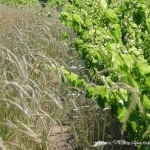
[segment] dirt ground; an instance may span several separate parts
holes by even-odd
[[[62,126],[57,124],[53,124],[51,127],[50,132],[50,137],[49,150],[72,150],[74,149],[70,146],[69,142],[71,141],[70,134],[68,130],[68,127],[66,126]]]

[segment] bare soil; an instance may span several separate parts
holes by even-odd
[[[57,124],[53,124],[51,127],[50,132],[50,139],[49,146],[49,150],[72,150],[71,146],[69,144],[70,138],[70,134],[68,130],[68,127],[66,126],[62,126]]]

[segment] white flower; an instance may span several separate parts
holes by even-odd
[[[105,111],[106,110],[110,110],[112,108],[108,107],[106,107],[102,110]]]
[[[71,66],[70,69],[77,69],[77,67],[75,66]]]
[[[108,142],[101,141],[97,141],[97,143],[96,141],[94,145],[92,145],[92,147],[96,147],[106,145],[107,143]]]
[[[124,105],[124,101],[120,99],[119,102],[120,103],[123,105]]]

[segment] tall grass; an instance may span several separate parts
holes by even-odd
[[[0,74],[0,108],[1,112],[0,121],[0,136],[2,139],[0,143],[1,150],[3,150],[7,147],[9,149],[47,149],[48,147],[49,132],[51,124],[58,122],[56,119],[61,113],[64,105],[61,100],[61,94],[59,94],[61,86],[61,79],[65,78],[61,70],[60,63],[66,64],[59,58],[66,57],[67,59],[67,48],[61,41],[61,35],[66,29],[57,21],[58,15],[55,10],[51,10],[53,15],[57,15],[51,19],[47,17],[47,14],[38,7],[17,9],[1,5],[0,8],[0,31],[2,36],[0,38],[0,59],[1,57],[0,66],[1,71]]]

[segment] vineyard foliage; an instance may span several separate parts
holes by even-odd
[[[79,0],[72,0],[71,2],[66,4],[61,15],[61,19],[65,24],[73,29],[77,36],[75,40],[75,48],[81,55],[86,67],[89,71],[89,76],[95,84],[94,86],[88,85],[85,80],[79,79],[76,75],[65,72],[68,77],[74,86],[88,89],[85,94],[88,98],[92,97],[96,99],[99,105],[103,108],[110,107],[112,115],[117,116],[117,117],[123,125],[123,129],[122,133],[127,130],[132,141],[150,140],[150,35],[149,37],[150,29],[150,4],[148,0],[109,0],[83,0],[82,2]]]

